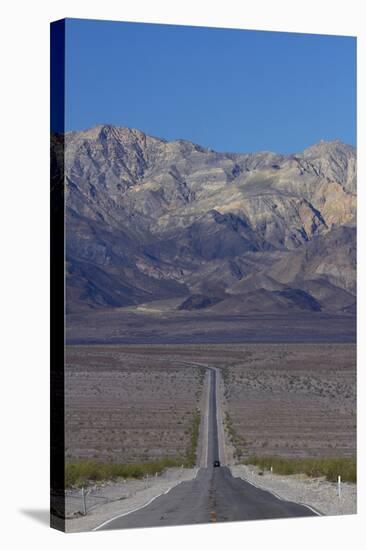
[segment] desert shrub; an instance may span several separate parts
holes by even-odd
[[[65,487],[80,487],[92,482],[111,480],[119,478],[131,478],[140,479],[147,475],[153,475],[156,473],[160,473],[167,468],[180,466],[183,462],[182,458],[177,457],[173,458],[165,458],[153,461],[139,463],[125,464],[108,462],[108,463],[91,460],[81,460],[66,462],[65,469]]]
[[[233,421],[228,412],[226,412],[224,420],[224,427],[232,444],[234,448],[234,458],[239,459],[242,457],[243,447],[247,444],[244,438],[238,434],[233,425]]]
[[[242,464],[255,465],[264,470],[268,470],[272,467],[274,473],[282,475],[290,475],[298,473],[303,473],[310,477],[321,477],[325,476],[328,481],[337,481],[339,474],[343,481],[356,482],[357,478],[357,471],[356,460],[353,458],[307,458],[297,459],[276,457],[272,456],[264,457],[259,457],[254,455],[249,457]]]
[[[187,431],[190,436],[189,444],[184,462],[184,466],[189,467],[194,467],[196,463],[196,453],[198,441],[200,424],[201,418],[200,412],[197,408],[193,414],[193,416],[190,428]]]

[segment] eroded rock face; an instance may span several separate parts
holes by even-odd
[[[355,303],[355,265],[356,153],[353,148],[338,141],[318,143],[301,153],[285,156],[267,152],[251,154],[218,153],[183,140],[170,142],[146,135],[138,130],[108,126],[99,126],[85,131],[68,133],[65,138],[65,180],[67,247],[67,283],[69,312],[91,307],[120,307],[161,299],[182,297],[182,303],[191,296],[201,295],[207,297],[203,302],[204,307],[225,309],[226,298],[229,306],[234,295],[241,296],[234,307],[256,308],[257,300],[272,310],[301,307],[320,310],[344,311]],[[55,136],[54,141],[57,159],[58,144]]]

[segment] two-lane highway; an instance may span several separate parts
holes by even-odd
[[[210,373],[207,452],[207,468],[200,468],[195,479],[181,483],[166,493],[156,498],[149,504],[133,512],[125,514],[101,525],[99,529],[114,529],[193,524],[213,522],[301,517],[318,515],[308,507],[280,499],[269,492],[262,490],[239,478],[234,478],[228,468],[224,466],[213,468],[213,461],[221,459],[219,451],[217,416],[216,370],[208,367]]]
[[[219,451],[218,433],[217,414],[216,377],[216,370],[212,368],[208,368],[210,377],[208,414],[208,430],[207,453],[207,467],[211,467],[214,461],[217,461],[221,459]]]

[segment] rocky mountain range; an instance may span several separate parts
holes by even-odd
[[[185,140],[168,141],[147,135],[140,130],[104,125],[84,131],[72,132],[65,134],[65,178],[67,313],[75,314],[119,308],[120,312],[157,308],[159,303],[178,315],[183,312],[205,312],[213,315],[270,313],[279,314],[310,312],[315,315],[323,313],[354,315],[356,298],[356,150],[340,141],[322,141],[296,154],[282,155],[269,152],[249,153],[220,153]],[[52,136],[53,156],[57,164],[61,136]]]

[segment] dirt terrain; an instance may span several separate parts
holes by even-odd
[[[275,342],[355,342],[356,332],[356,317],[352,315],[331,315],[320,313],[315,314],[303,313],[279,315],[255,313],[249,315],[201,310],[195,311],[176,310],[179,301],[169,300],[148,303],[134,307],[127,307],[104,310],[89,311],[85,314],[69,314],[67,318],[66,335],[68,344],[154,344],[185,345],[200,343],[221,345],[246,341],[258,343]]]
[[[184,456],[190,443],[190,433],[194,412],[197,408],[204,409],[202,390],[205,369],[194,363],[205,364],[221,369],[223,387],[223,412],[226,432],[228,460],[236,462],[252,454],[291,457],[335,456],[339,457],[356,456],[356,347],[352,344],[242,344],[196,345],[67,346],[66,384],[66,451],[68,459],[85,458],[123,462],[145,461],[163,457]]]
[[[228,439],[234,443],[236,460],[255,454],[260,456],[301,457],[351,457],[356,455],[356,347],[351,344],[263,344],[257,345],[238,346],[237,358],[228,360],[222,371],[225,387]]]
[[[190,444],[190,432],[194,413],[200,405],[204,372],[201,368],[178,365],[165,356],[158,353],[152,353],[149,346],[129,348],[118,346],[68,346],[65,377],[66,413],[66,459],[93,459],[125,463],[146,461],[169,457],[184,457]]]
[[[157,475],[135,479],[120,478],[87,483],[85,504],[88,515],[83,515],[83,501],[80,486],[71,486],[66,495],[67,531],[79,531],[94,528],[116,516],[122,516],[144,508],[182,482],[195,483],[198,467],[204,472],[213,462],[205,436],[213,435],[207,422],[212,405],[208,406],[209,384],[213,371],[217,380],[217,412],[210,412],[224,430],[219,455],[223,466],[229,464],[233,475],[279,495],[283,499],[312,506],[325,515],[356,513],[356,485],[343,482],[341,499],[336,484],[322,478],[310,479],[304,474],[281,476],[239,463],[254,454],[260,457],[274,455],[282,458],[307,457],[356,457],[356,348],[350,344],[239,344],[201,345],[68,346],[67,351],[66,392],[66,439],[68,460],[91,459],[124,463],[144,462],[160,458],[185,456],[191,444],[191,428],[195,411],[200,410],[201,420],[197,449],[196,468],[169,468]],[[225,503],[232,493],[223,494],[217,493]],[[168,501],[168,512],[180,508]]]

